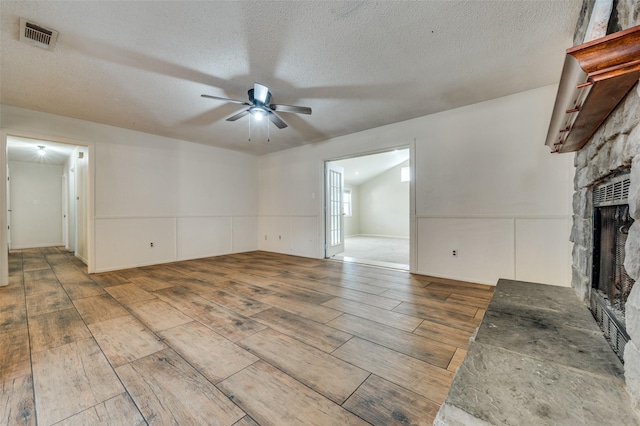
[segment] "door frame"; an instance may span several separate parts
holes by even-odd
[[[10,251],[11,249],[11,212],[12,214],[11,205],[11,185],[10,178],[11,172],[7,161],[6,168],[6,173],[7,173],[5,182],[6,184],[6,199],[7,207],[6,212],[7,224],[6,228],[7,236],[7,250]]]
[[[6,134],[3,130],[0,136],[0,151],[2,151],[2,155],[0,157],[0,175],[4,183],[0,187],[0,244],[3,248],[0,252],[0,286],[5,286],[9,284],[8,273],[8,256],[7,213],[7,162],[7,153]]]
[[[410,200],[409,221],[410,257],[409,272],[414,273],[417,269],[417,241],[418,237],[417,232],[416,206],[415,199],[416,194],[415,190],[416,170],[416,139],[414,139],[398,144],[367,151],[359,151],[346,155],[325,158],[320,161],[321,190],[322,198],[320,218],[322,218],[322,224],[326,223],[326,193],[327,195],[325,172],[325,163],[388,152],[398,149],[409,149],[410,184],[409,195]],[[326,256],[327,237],[326,226],[322,226],[320,238],[322,248],[323,258]]]
[[[88,255],[87,264],[89,273],[95,272],[95,154],[95,146],[93,142],[85,140],[78,140],[71,138],[63,138],[56,136],[34,132],[17,130],[7,128],[0,130],[0,151],[5,154],[0,157],[0,176],[6,184],[7,180],[7,140],[8,136],[47,141],[78,146],[86,147],[88,151],[87,192],[86,206],[87,226],[87,241]],[[0,185],[0,245],[7,248],[7,190],[6,185]],[[8,285],[8,251],[4,248],[0,253],[0,286]]]

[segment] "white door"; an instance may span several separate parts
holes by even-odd
[[[75,166],[75,158],[72,158],[68,178],[68,188],[67,197],[68,201],[67,208],[68,217],[67,240],[67,249],[75,254],[76,250],[76,207],[75,209],[76,202],[75,200],[76,196],[75,183],[76,179]],[[78,154],[74,151],[74,156]]]
[[[6,192],[7,198],[6,202],[7,206],[7,249],[10,250],[11,248],[11,235],[10,231],[11,217],[11,207],[10,186],[11,188],[10,179],[10,171],[7,163],[7,173]]]
[[[67,175],[65,171],[62,178],[62,230],[63,242],[64,246],[68,249],[68,202],[69,204],[68,195],[68,188]]]
[[[333,163],[327,162],[325,164],[326,189],[325,202],[325,215],[326,233],[325,231],[326,251],[325,256],[330,257],[335,255],[344,251],[344,240],[343,242],[344,230],[343,201],[344,181],[344,168]]]
[[[86,263],[88,262],[88,247],[87,243],[88,239],[87,228],[88,224],[87,209],[88,187],[88,151],[86,147],[79,147],[77,158],[75,164],[75,184],[76,188],[75,192],[76,220],[76,237],[75,252],[76,256]]]

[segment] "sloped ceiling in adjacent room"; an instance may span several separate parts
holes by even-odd
[[[409,149],[398,149],[390,151],[351,158],[332,162],[344,168],[344,184],[357,186],[363,184],[402,163],[410,159],[410,154]]]
[[[1,1],[1,103],[260,155],[446,110],[558,82],[565,49],[569,47],[582,0],[482,1],[315,2],[213,1],[117,1]],[[281,130],[272,125],[268,143],[264,122],[252,124],[252,142],[248,142],[249,116],[232,123],[224,120],[239,111],[242,106],[199,97],[204,94],[244,100],[255,81],[270,87],[274,103],[311,106],[313,115],[280,114],[289,127]],[[21,17],[60,32],[51,52],[19,42],[19,21]]]

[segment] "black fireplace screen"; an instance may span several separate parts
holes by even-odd
[[[589,298],[591,312],[603,331],[612,348],[619,358],[623,362],[624,349],[629,340],[629,336],[626,330],[625,311],[625,306],[634,282],[627,274],[624,268],[625,252],[625,246],[629,230],[633,221],[629,214],[628,197],[630,182],[628,171],[622,171],[593,189],[593,199],[594,213],[593,218],[592,287]]]
[[[604,300],[620,322],[624,325],[625,304],[629,295],[634,282],[627,274],[624,268],[625,245],[629,229],[633,221],[629,214],[629,205],[602,206],[595,210],[594,221],[594,254],[593,263],[594,271],[592,283],[594,289]]]

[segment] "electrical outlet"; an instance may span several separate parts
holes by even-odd
[[[153,248],[154,246],[154,242],[150,242],[150,248]]]
[[[452,252],[452,256],[457,256],[457,250],[453,250]]]
[[[267,235],[265,235],[264,239],[267,240]]]

